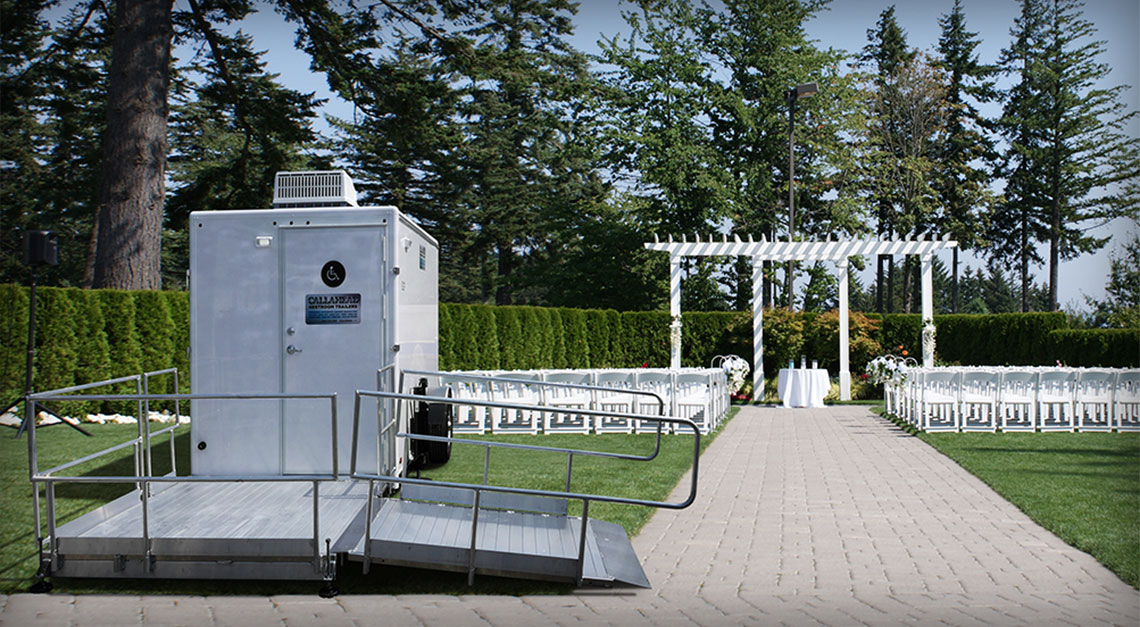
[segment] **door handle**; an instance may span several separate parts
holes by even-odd
[[[290,345],[286,347],[286,352],[291,355],[303,352],[301,351],[303,350],[298,348],[293,345]]]

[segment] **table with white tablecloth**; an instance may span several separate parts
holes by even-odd
[[[785,368],[778,371],[777,391],[783,407],[823,407],[825,398],[830,390],[830,382],[827,370],[819,368],[801,368],[789,369]]]

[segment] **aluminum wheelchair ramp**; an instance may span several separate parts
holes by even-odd
[[[329,550],[334,554],[355,545],[362,532],[366,508],[367,482],[344,480],[321,482],[314,500],[312,481],[155,483],[147,502],[145,528],[141,492],[137,489],[56,529],[56,558],[52,574],[63,577],[182,579],[186,578],[263,579],[326,579],[323,560]]]
[[[474,497],[471,491],[404,483],[401,499],[384,499],[372,522],[369,543],[362,537],[349,556],[374,563],[523,578],[578,582],[588,585],[651,587],[622,526],[590,518],[583,538],[580,517],[566,516],[566,500],[491,493],[484,494],[477,510],[473,506]],[[584,556],[579,574],[579,550],[584,539]],[[477,532],[472,539],[473,523]]]

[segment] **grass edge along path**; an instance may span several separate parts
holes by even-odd
[[[0,430],[0,510],[6,513],[0,520],[0,594],[24,593],[33,582],[37,563],[33,537],[32,492],[28,478],[27,439],[13,439],[14,430]],[[500,594],[512,595],[565,594],[573,588],[563,584],[478,576],[474,588],[466,586],[466,574],[373,565],[371,574],[364,576],[358,563],[352,562],[341,566],[337,582],[343,594]],[[616,471],[589,472],[602,460],[575,456],[573,491],[634,496],[650,500],[665,500],[690,467],[692,436],[663,435],[659,466],[649,473],[630,466],[636,462],[618,462]],[[235,595],[316,594],[320,582],[199,580],[108,580],[52,578],[57,593]],[[137,432],[134,425],[84,425],[95,436],[90,439],[62,425],[38,431],[38,462],[42,470],[131,439]],[[562,479],[551,483],[554,476],[564,478],[566,457],[550,453],[534,473],[533,453],[515,460],[493,453],[491,481],[522,481],[521,487],[563,489]],[[499,439],[594,450],[608,450],[645,454],[653,450],[653,434],[558,435],[546,436],[504,436]],[[122,485],[86,484],[57,487],[57,503],[61,523],[75,518],[129,491]],[[423,476],[437,479],[482,482],[482,448],[455,446],[453,453],[456,466],[424,470]],[[644,525],[656,509],[592,502],[590,516],[623,525],[632,538]],[[133,473],[131,450],[127,448],[77,468],[77,474],[105,475]],[[176,439],[180,475],[187,472],[190,446],[189,426],[182,426]],[[169,471],[169,445],[165,436],[153,445],[156,474]],[[733,407],[714,432],[701,437],[702,453],[740,408]],[[471,477],[472,460],[477,459],[478,477]]]
[[[980,480],[1040,525],[1070,545],[1089,554],[1134,588],[1140,588],[1140,433],[1068,432],[1011,432],[921,433],[880,409],[878,413],[931,446]]]

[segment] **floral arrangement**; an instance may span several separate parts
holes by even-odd
[[[750,363],[735,354],[716,358],[720,361],[720,366],[726,372],[730,394],[734,395],[741,390],[744,385],[751,370]]]
[[[910,358],[891,355],[884,355],[875,358],[866,365],[866,374],[871,383],[877,384],[891,383],[895,385],[902,385],[906,379],[906,369],[912,365],[906,362],[915,360]],[[904,349],[903,356],[907,353]]]

